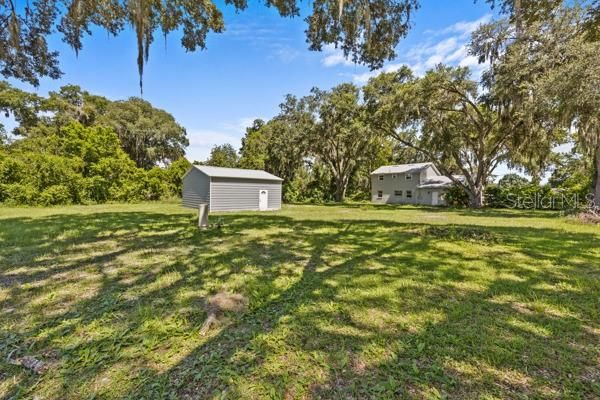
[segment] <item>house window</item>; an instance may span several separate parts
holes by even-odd
[[[378,199],[382,199],[383,195],[383,191],[378,191],[377,193],[377,197]]]
[[[412,174],[406,174],[406,180],[412,180]]]
[[[401,197],[403,193],[402,190],[396,190],[395,192],[394,190],[394,195],[397,197]]]
[[[406,197],[408,198],[412,198],[412,192],[411,190],[407,190],[406,193]]]
[[[383,175],[379,175],[379,180],[382,181],[384,180],[384,176]]]
[[[393,176],[392,174],[392,178],[395,179],[396,177],[395,173]]]

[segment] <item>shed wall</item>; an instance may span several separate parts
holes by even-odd
[[[273,181],[254,180],[234,178],[221,178],[213,177],[210,189],[210,211],[259,210],[259,190],[268,190],[268,209],[273,210],[281,209],[282,186],[281,182]]]
[[[209,203],[210,197],[210,178],[206,175],[195,168],[192,168],[183,179],[182,200],[182,206],[193,208],[198,208],[199,204],[204,203]]]

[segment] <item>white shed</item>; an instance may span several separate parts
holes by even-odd
[[[183,184],[182,203],[184,207],[198,208],[199,204],[205,203],[209,205],[209,211],[276,210],[281,209],[282,189],[282,179],[265,171],[244,169],[193,165],[186,173],[183,178]]]

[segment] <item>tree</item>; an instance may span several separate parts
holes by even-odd
[[[585,158],[574,152],[573,153],[561,154],[557,159],[551,174],[548,180],[548,184],[553,188],[568,190],[577,193],[583,197],[588,193],[592,183],[590,172],[591,160]]]
[[[307,99],[303,98],[299,99],[291,95],[286,95],[284,102],[280,104],[280,111],[277,116],[265,123],[255,121],[252,127],[248,128],[246,136],[242,140],[241,157],[240,164],[245,168],[263,169],[284,179],[284,194],[287,185],[293,181],[298,170],[304,164],[304,158],[308,156],[308,144],[309,139],[307,132],[312,128],[314,121],[307,107]]]
[[[505,188],[518,187],[523,186],[529,184],[529,181],[525,178],[517,174],[511,173],[503,176],[498,182],[498,186],[501,188]]]
[[[64,126],[76,121],[86,126],[93,126],[98,122],[98,118],[105,114],[111,101],[104,97],[90,94],[79,86],[75,85],[67,85],[60,87],[58,91],[50,91],[47,98],[42,101],[42,109],[50,113],[50,115],[41,116],[40,120],[47,124],[58,126]]]
[[[352,84],[345,83],[335,87],[330,91],[324,91],[314,88],[308,99],[309,107],[314,114],[315,122],[312,129],[308,133],[310,152],[330,168],[335,184],[335,201],[340,202],[344,201],[350,178],[359,162],[369,156],[367,151],[377,138],[375,131],[371,130],[365,119],[365,110],[360,101],[360,90]]]
[[[0,111],[7,118],[12,115],[20,126],[31,126],[38,122],[38,113],[41,108],[42,98],[32,93],[29,93],[13,87],[7,82],[0,80]],[[4,132],[4,127],[0,122],[0,131]]]
[[[255,119],[251,126],[246,128],[246,133],[241,142],[240,155],[239,164],[241,168],[264,170],[265,168],[265,163],[268,156],[268,151],[269,145],[266,130],[262,129],[265,125],[264,121],[260,119]]]
[[[545,17],[527,25],[522,30],[518,41],[510,33],[513,28],[509,22],[497,22],[494,31],[503,32],[503,40],[495,40],[489,33],[492,29],[484,28],[475,34],[472,48],[482,61],[490,61],[491,67],[485,78],[485,83],[493,97],[511,106],[512,115],[520,120],[518,127],[528,142],[522,148],[522,153],[530,159],[549,160],[548,144],[556,143],[561,136],[555,134],[560,130],[574,130],[578,146],[594,161],[593,188],[596,207],[600,205],[600,99],[600,42],[589,41],[584,29],[586,22],[586,11],[578,7],[566,7],[560,6]],[[534,129],[543,125],[545,129]]]
[[[4,77],[13,77],[37,86],[41,77],[59,78],[62,73],[59,68],[58,53],[49,48],[47,38],[55,31],[60,32],[64,41],[77,53],[83,49],[82,38],[91,34],[94,27],[104,28],[111,35],[119,35],[126,26],[131,26],[135,34],[137,43],[137,60],[141,90],[144,65],[148,59],[150,47],[157,32],[166,37],[171,32],[178,31],[182,33],[181,44],[188,52],[206,48],[206,37],[209,32],[222,33],[225,28],[222,13],[213,1],[92,0],[38,1],[19,7],[14,0],[0,1],[0,18],[3,22],[0,31],[0,71]],[[306,33],[310,50],[321,50],[323,45],[333,44],[354,60],[374,68],[380,67],[384,61],[394,58],[396,45],[408,32],[413,11],[419,6],[417,0],[315,0],[312,5],[312,12],[306,19],[308,26]],[[290,17],[301,15],[298,0],[268,0],[265,5],[275,7],[281,16]],[[244,10],[248,4],[247,0],[226,0],[225,4],[232,5],[238,10]]]
[[[178,124],[172,115],[165,111],[154,107],[148,102],[142,99],[133,97],[123,101],[112,101],[104,97],[91,94],[75,85],[65,85],[55,92],[50,92],[47,98],[39,98],[33,95],[20,94],[21,102],[27,100],[34,105],[27,104],[14,111],[20,123],[15,133],[26,136],[39,131],[33,128],[39,124],[61,128],[75,121],[87,127],[100,126],[111,127],[117,134],[123,149],[140,168],[149,169],[160,164],[168,164],[182,157],[189,143],[184,128]],[[5,98],[14,98],[10,90],[0,90],[0,103]]]
[[[236,168],[238,165],[238,156],[236,151],[231,144],[224,144],[222,145],[215,145],[211,150],[209,158],[205,163],[205,165],[211,166],[232,168]]]
[[[98,124],[112,127],[117,134],[125,151],[136,163],[138,167],[148,169],[159,164],[168,164],[182,157],[185,153],[185,149],[189,144],[185,129],[179,125],[171,114],[163,110],[155,108],[148,101],[133,97],[124,101],[109,102],[105,111],[96,119]]]
[[[416,150],[429,160],[435,162],[440,171],[468,194],[470,205],[475,208],[483,207],[485,187],[489,182],[493,172],[500,163],[508,160],[511,153],[519,151],[520,139],[518,126],[503,103],[498,103],[486,93],[480,93],[477,82],[471,80],[468,69],[448,67],[440,65],[433,70],[428,71],[423,78],[415,79],[406,67],[394,73],[383,74],[371,80],[365,90],[366,101],[372,125],[401,143]]]

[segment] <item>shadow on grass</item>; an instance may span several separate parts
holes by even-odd
[[[497,245],[467,242],[454,243],[425,234],[427,225],[355,220],[314,221],[269,214],[226,214],[223,230],[197,231],[193,214],[109,212],[84,215],[55,215],[38,219],[14,218],[0,220],[0,280],[3,327],[2,368],[8,371],[1,379],[15,379],[8,394],[29,397],[41,390],[49,398],[78,398],[95,394],[101,397],[157,398],[267,397],[366,398],[427,396],[476,397],[487,393],[501,397],[589,397],[598,394],[598,303],[598,235],[519,227],[485,228],[501,239]],[[250,309],[204,339],[197,334],[205,316],[201,306],[205,297],[221,289],[243,293],[250,298]],[[39,380],[5,363],[7,352],[14,350],[35,355],[49,348],[58,352],[57,366]],[[469,230],[469,225],[453,225]]]
[[[303,203],[287,203],[292,206],[316,206],[337,209],[356,209],[398,212],[414,210],[421,210],[434,213],[447,213],[448,211],[471,217],[500,218],[557,218],[561,216],[560,211],[539,209],[526,210],[520,209],[498,208],[492,208],[474,209],[458,207],[432,206],[413,204],[376,204],[368,202],[361,202],[339,203],[330,202],[317,204]]]

